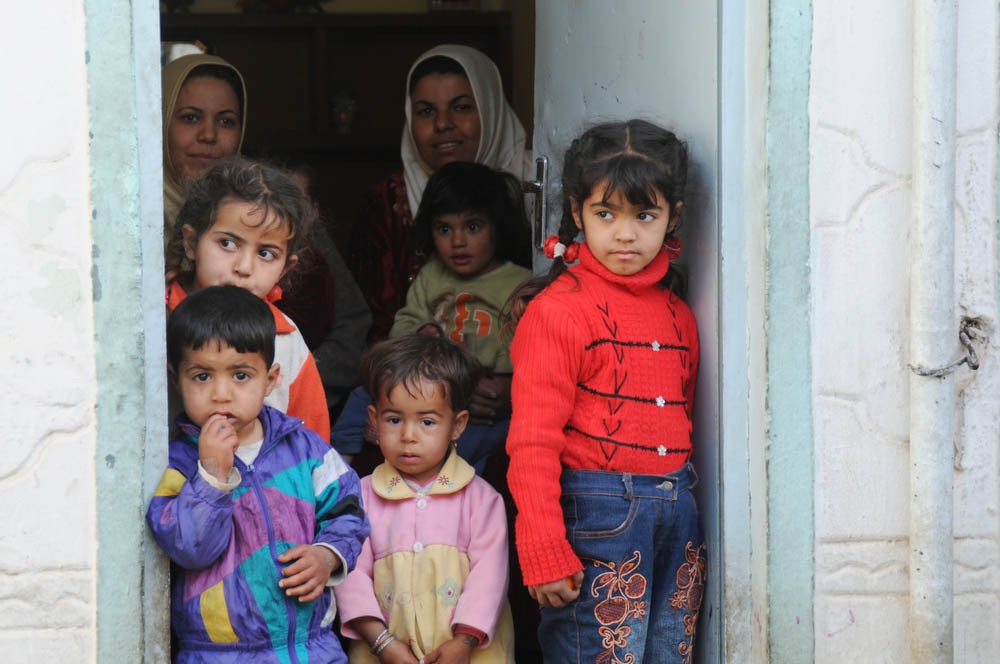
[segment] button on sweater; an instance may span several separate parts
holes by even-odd
[[[514,371],[512,390],[513,416],[506,446],[511,459],[508,481],[517,506],[516,541],[525,584],[536,585],[568,577],[583,567],[567,542],[560,504],[560,476],[563,468],[616,471],[640,474],[664,474],[680,469],[691,454],[691,414],[699,356],[697,329],[691,310],[679,297],[658,283],[668,271],[670,260],[663,251],[641,272],[628,276],[616,275],[599,263],[585,245],[581,248],[580,263],[561,275],[531,302],[517,327],[511,349]]]

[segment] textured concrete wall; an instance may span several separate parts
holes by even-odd
[[[0,254],[4,298],[0,298],[0,408],[5,429],[0,444],[0,658],[6,664],[52,661],[93,661],[95,652],[96,506],[94,454],[96,389],[91,281],[91,248],[83,3],[66,3],[55,13],[44,3],[18,3],[18,8],[0,11],[0,41],[9,55],[2,64],[5,100],[0,106],[0,121],[5,128],[0,161],[0,223],[5,235]]]
[[[810,224],[812,236],[812,298],[813,415],[816,466],[815,617],[816,662],[908,660],[909,405],[908,401],[909,273],[908,235],[912,224],[911,158],[912,24],[911,3],[858,0],[814,0],[810,104]],[[991,338],[978,373],[962,367],[958,374],[959,393],[954,455],[955,662],[995,662],[1000,660],[1000,627],[997,492],[1000,421],[1000,370],[996,362],[997,266],[998,11],[996,1],[959,0],[958,133],[956,189],[955,358],[960,356],[958,317],[978,318]]]

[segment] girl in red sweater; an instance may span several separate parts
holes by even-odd
[[[673,262],[681,248],[676,237],[686,179],[687,148],[673,133],[641,120],[596,125],[574,140],[565,157],[563,176],[563,216],[558,235],[546,242],[548,254],[555,259],[549,274],[531,281],[513,294],[513,413],[507,445],[510,462],[508,481],[517,507],[516,542],[523,577],[531,596],[541,604],[540,640],[546,662],[690,662],[706,572],[705,545],[692,490],[698,479],[690,462],[692,405],[699,358],[697,330],[693,315],[678,293],[682,284]],[[580,230],[586,238],[581,246],[572,241]]]

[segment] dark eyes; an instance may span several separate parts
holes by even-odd
[[[451,112],[460,114],[464,114],[472,112],[476,112],[476,108],[474,104],[463,102],[455,104],[450,107]],[[428,106],[422,106],[414,110],[414,117],[430,118],[435,116],[437,112],[435,108]]]
[[[656,215],[649,212],[640,212],[636,214],[636,219],[641,222],[651,222],[656,220]],[[605,220],[613,220],[614,216],[612,212],[608,210],[598,210],[593,213],[597,218]]]
[[[467,233],[474,234],[482,231],[486,225],[484,222],[476,221],[471,221],[459,226],[459,230],[463,230]],[[434,234],[443,236],[456,231],[456,229],[447,224],[440,224],[432,227]]]
[[[236,129],[239,125],[239,119],[230,115],[216,118],[216,123],[221,127],[227,129]],[[199,124],[202,120],[202,114],[198,113],[188,112],[178,116],[179,120],[184,123],[194,125]]]

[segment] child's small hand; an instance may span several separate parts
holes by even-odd
[[[427,323],[417,329],[416,334],[439,337],[443,336],[442,330],[437,324],[431,323]]]
[[[582,571],[578,571],[571,577],[543,584],[528,587],[529,594],[543,607],[560,608],[576,600],[580,593],[580,585],[583,581],[584,575]]]
[[[299,545],[287,550],[278,557],[280,563],[289,563],[282,571],[283,578],[279,583],[279,587],[285,589],[287,596],[298,596],[300,602],[308,602],[317,599],[323,592],[331,574],[342,566],[340,560],[329,548],[316,545]]]
[[[199,460],[203,468],[220,482],[226,482],[234,463],[234,454],[240,444],[237,433],[225,415],[215,414],[208,418],[202,427],[198,442]]]
[[[477,384],[470,403],[470,419],[473,423],[490,425],[497,419],[508,416],[511,411],[511,377],[507,375],[492,375],[481,378]]]
[[[384,650],[379,653],[378,658],[382,664],[420,664],[410,648],[404,641],[397,639],[389,644]]]
[[[474,638],[467,635],[458,635],[442,644],[437,648],[426,655],[422,661],[423,664],[468,664],[477,645]]]

